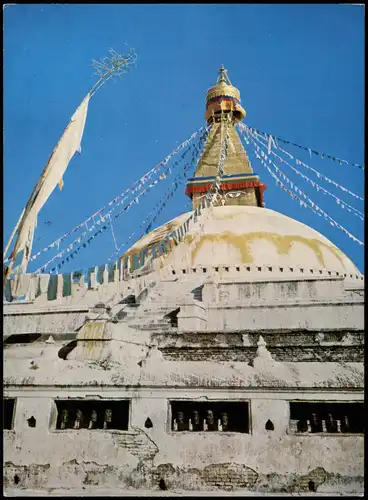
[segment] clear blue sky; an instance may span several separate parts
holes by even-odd
[[[65,175],[63,192],[56,190],[40,213],[33,251],[38,251],[82,221],[132,184],[204,123],[205,92],[215,82],[220,65],[224,64],[232,81],[241,91],[242,103],[247,112],[246,123],[261,130],[351,162],[364,164],[364,5],[59,5],[15,5],[4,8],[4,237],[6,242],[39,176],[70,118],[96,79],[90,61],[106,56],[110,47],[123,51],[126,40],[138,53],[138,67],[114,84],[110,82],[91,100],[82,145],[82,154],[74,157]],[[252,160],[253,167],[268,187],[265,193],[266,206],[297,219],[321,232],[349,256],[363,272],[363,249],[326,221],[298,205],[276,185],[263,166]],[[308,153],[289,147],[290,152],[342,185],[363,196],[364,171],[354,167],[309,157]],[[319,205],[360,240],[364,237],[363,222],[291,173],[287,166],[282,169]],[[143,201],[117,220],[114,229],[120,246],[170,187],[170,178],[151,191]],[[101,235],[60,272],[65,272],[106,262],[114,250],[111,232]],[[156,227],[191,208],[181,185],[176,196],[168,204],[157,220]],[[303,172],[361,211],[364,204],[299,168]],[[28,268],[31,272],[53,255],[48,251]]]

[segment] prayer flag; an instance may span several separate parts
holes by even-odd
[[[58,184],[61,189],[63,182],[63,176],[68,166],[71,159],[76,151],[81,152],[81,143],[87,114],[90,95],[88,94],[74,114],[52,154],[34,189],[26,207],[18,228],[18,237],[11,255],[12,260],[23,249],[25,250],[20,267],[21,272],[25,272],[30,256],[34,231],[37,224],[37,215]]]

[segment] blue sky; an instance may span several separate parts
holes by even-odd
[[[364,163],[364,5],[230,5],[40,5],[9,5],[4,12],[4,238],[6,242],[39,176],[70,118],[95,81],[91,60],[105,57],[110,47],[122,52],[126,41],[139,53],[137,67],[115,83],[109,83],[91,99],[80,155],[76,154],[67,170],[62,191],[56,190],[40,213],[33,250],[37,252],[74,227],[131,185],[204,124],[205,92],[215,82],[220,65],[224,64],[233,83],[241,92],[242,104],[247,111],[246,124],[291,141],[354,163]],[[363,248],[325,220],[300,206],[278,187],[265,169],[250,153],[253,167],[268,187],[265,193],[266,207],[283,213],[311,226],[326,236],[351,258],[362,272],[364,263]],[[308,152],[289,147],[289,152],[363,198],[364,170],[310,156]],[[141,202],[116,221],[114,230],[119,247],[135,231],[147,214],[170,189],[172,181],[170,177],[152,190]],[[324,210],[359,239],[364,240],[363,221],[338,206],[332,198],[317,192],[283,165],[278,166]],[[115,252],[111,231],[99,236],[71,262],[64,264],[60,273],[104,263]],[[157,226],[190,209],[182,184],[155,222]],[[306,175],[362,212],[363,203],[316,177],[310,172],[297,167]],[[47,252],[30,265],[29,270],[34,271],[55,254]]]

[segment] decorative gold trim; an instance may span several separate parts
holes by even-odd
[[[214,97],[223,96],[233,97],[240,101],[240,94],[239,90],[235,87],[226,84],[226,83],[222,83],[220,84],[215,86],[209,89],[206,94],[206,102]]]

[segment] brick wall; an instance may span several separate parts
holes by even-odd
[[[230,489],[245,488],[251,486],[253,486],[257,479],[258,475],[254,470],[244,465],[233,463],[226,463],[224,464],[213,464],[204,468],[202,476],[209,486],[214,489],[219,488],[232,490]]]
[[[308,361],[337,362],[363,362],[364,356],[364,351],[363,346],[297,346],[267,347],[272,356],[275,361],[284,362],[293,362],[297,361],[304,362]],[[254,359],[256,352],[256,347],[229,347],[217,348],[213,347],[203,348],[199,347],[191,348],[187,346],[182,348],[172,347],[161,348],[164,359],[176,361],[227,361],[244,362],[249,363]]]

